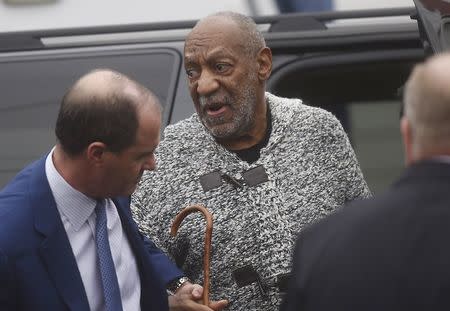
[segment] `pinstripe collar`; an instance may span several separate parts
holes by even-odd
[[[65,216],[75,230],[78,231],[94,211],[96,203],[96,201],[75,189],[68,183],[64,179],[55,168],[52,158],[54,147],[46,158],[45,169],[48,181],[56,203],[59,212],[61,216]]]

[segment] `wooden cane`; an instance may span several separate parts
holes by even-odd
[[[213,224],[213,219],[212,215],[204,206],[200,205],[193,205],[187,207],[180,212],[175,218],[172,224],[171,229],[171,235],[176,236],[180,225],[184,218],[188,215],[195,212],[200,212],[204,215],[206,222],[206,228],[204,246],[203,270],[204,274],[203,295],[203,305],[209,306],[210,270],[210,264],[211,244]]]

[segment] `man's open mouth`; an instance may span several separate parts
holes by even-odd
[[[206,108],[206,111],[209,116],[216,116],[221,114],[225,112],[226,108],[226,105],[219,104],[221,105],[212,105]]]

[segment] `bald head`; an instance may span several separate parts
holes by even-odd
[[[107,104],[106,98],[107,99],[113,96],[129,97],[135,105],[145,101],[141,101],[141,99],[151,99],[148,103],[158,105],[158,101],[152,92],[137,82],[122,74],[116,71],[108,69],[96,69],[81,77],[67,93],[65,97],[70,101],[78,101],[79,105],[83,103],[88,104],[94,98],[103,99],[103,103]]]
[[[57,120],[55,132],[59,143],[64,151],[70,155],[76,155],[80,153],[91,143],[95,141],[100,141],[106,144],[111,151],[118,152],[126,148],[134,143],[138,125],[138,110],[145,106],[151,107],[157,113],[161,113],[157,98],[146,88],[135,81],[118,72],[107,69],[97,69],[81,77],[65,95],[62,101]]]
[[[215,13],[204,18],[199,21],[188,36],[186,41],[188,41],[191,37],[202,33],[211,31],[215,28],[226,35],[230,34],[236,38],[240,38],[240,44],[245,53],[250,57],[256,55],[257,52],[266,46],[264,38],[262,34],[258,29],[253,19],[245,15],[239,13],[228,11]]]
[[[450,54],[442,54],[433,57],[424,63],[416,66],[406,84],[404,100],[405,104],[405,117],[408,121],[411,134],[411,152],[415,158],[422,158],[445,153],[450,155]]]
[[[117,72],[105,69],[97,69],[83,76],[74,84],[73,88],[69,91],[68,95],[76,97],[93,96],[98,96],[103,97],[115,92],[117,88],[123,88],[126,84],[126,78],[121,74]]]

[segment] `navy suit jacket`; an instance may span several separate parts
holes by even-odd
[[[357,201],[303,231],[296,245],[293,266],[293,276],[282,311],[362,310],[367,311],[389,311],[450,310],[450,164],[427,161],[411,165],[396,183],[386,192],[372,199]]]
[[[77,264],[45,174],[45,156],[21,171],[0,193],[0,310],[53,310],[89,311],[89,305]],[[168,305],[165,284],[183,273],[149,240],[143,237],[132,219],[129,207],[129,198],[113,198],[125,231],[136,259],[141,281],[141,310],[168,310]]]

